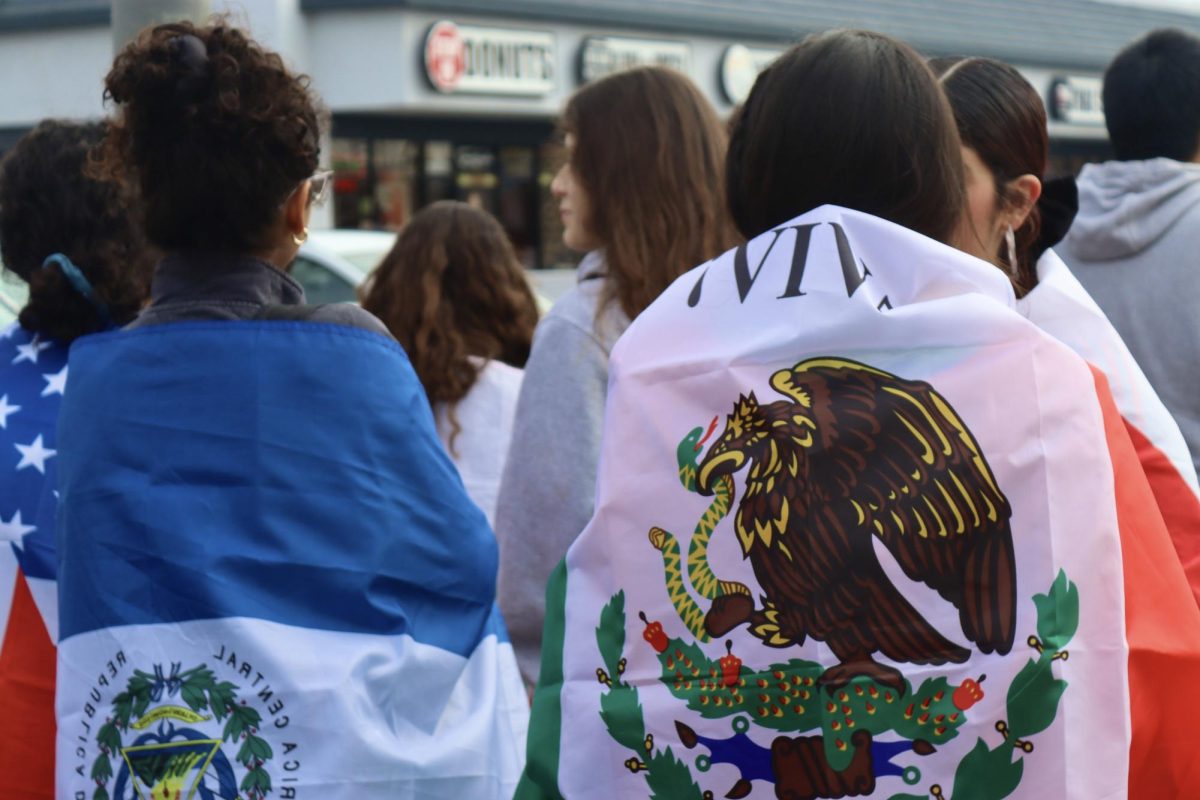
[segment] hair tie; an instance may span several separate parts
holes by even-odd
[[[194,34],[184,34],[170,38],[167,43],[171,59],[182,67],[183,74],[177,84],[177,91],[186,94],[194,94],[199,90],[207,77],[209,60],[206,44]]]
[[[58,265],[61,271],[74,290],[84,298],[94,308],[104,325],[112,325],[107,307],[96,298],[93,287],[82,272],[64,253],[54,253],[47,257],[42,264],[43,270],[53,265]]]

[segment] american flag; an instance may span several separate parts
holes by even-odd
[[[54,707],[55,643],[58,629],[55,542],[55,465],[57,420],[67,377],[67,348],[13,324],[0,333],[0,719],[7,720],[0,732],[0,797],[52,797],[53,787],[54,741]]]

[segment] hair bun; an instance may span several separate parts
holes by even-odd
[[[168,50],[172,63],[180,68],[181,75],[176,85],[177,91],[186,96],[193,96],[203,89],[209,74],[209,58],[205,43],[195,35],[183,34],[171,38],[167,43]]]

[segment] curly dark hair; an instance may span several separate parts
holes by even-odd
[[[407,223],[393,247],[370,278],[362,301],[363,307],[383,321],[407,353],[432,405],[447,404],[451,447],[460,428],[453,407],[473,387],[481,367],[473,358],[494,359],[522,368],[528,358],[539,311],[523,270],[502,227],[490,214],[458,201],[440,201],[422,210]]]
[[[149,239],[164,250],[245,253],[269,247],[268,233],[290,193],[318,168],[321,113],[307,77],[289,72],[279,55],[267,50],[222,18],[203,27],[181,22],[149,27],[119,53],[105,80],[106,94],[120,109],[98,163],[104,173],[132,172],[137,178],[145,203],[146,228]]]
[[[0,165],[0,252],[6,269],[30,284],[29,300],[18,316],[23,327],[64,344],[107,326],[103,314],[71,285],[58,266],[42,268],[44,260],[53,253],[65,253],[92,284],[96,302],[104,306],[111,322],[124,325],[135,317],[148,294],[155,255],[147,244],[140,224],[136,194],[124,182],[93,179],[84,174],[90,152],[105,139],[104,123],[77,124],[47,119],[21,138]]]

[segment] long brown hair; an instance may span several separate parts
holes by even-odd
[[[950,102],[963,145],[973,149],[992,174],[998,208],[1010,207],[1019,198],[1007,186],[1012,179],[1025,174],[1044,178],[1048,157],[1049,141],[1045,108],[1037,92],[1014,67],[994,59],[957,57],[933,59],[930,64]],[[1012,280],[1019,297],[1036,286],[1037,245],[1041,226],[1040,208],[1035,204],[1019,229],[1014,231],[1017,259],[1017,274]],[[1008,256],[1003,245],[1001,251],[992,255],[997,264],[1006,264]]]
[[[474,385],[482,365],[471,357],[497,360],[521,368],[528,358],[538,314],[536,303],[522,268],[502,227],[490,214],[458,201],[440,201],[420,211],[406,224],[393,247],[369,279],[362,306],[383,321],[407,353],[432,405],[446,403],[451,427],[451,446],[460,428],[453,408]]]
[[[631,320],[643,310],[680,274],[733,246],[738,240],[725,208],[722,166],[727,142],[726,130],[712,106],[687,77],[666,68],[646,67],[619,72],[581,88],[569,99],[561,122],[563,130],[576,138],[570,167],[586,193],[591,211],[586,227],[603,245],[606,274],[601,306],[615,301]]]
[[[730,210],[741,232],[749,238],[824,204],[834,204],[878,216],[945,243],[953,236],[964,209],[963,170],[959,139],[949,106],[924,60],[910,47],[888,36],[863,30],[836,30],[811,36],[787,51],[761,73],[733,124],[727,171]]]

